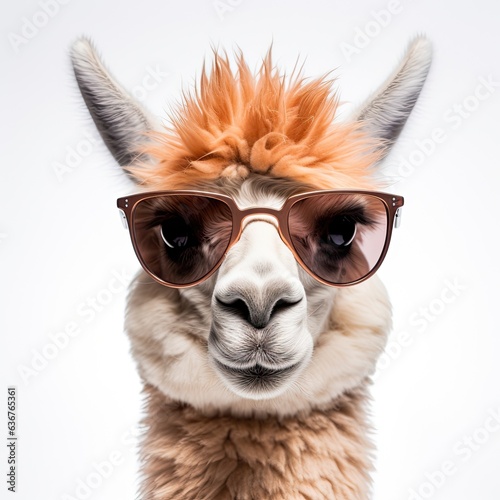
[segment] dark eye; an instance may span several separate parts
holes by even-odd
[[[356,222],[347,216],[339,215],[331,218],[327,226],[326,237],[327,242],[332,244],[337,247],[348,247],[352,242],[356,233]]]
[[[165,220],[161,225],[161,236],[166,245],[171,249],[179,249],[187,247],[193,243],[189,225],[183,220],[179,218]]]

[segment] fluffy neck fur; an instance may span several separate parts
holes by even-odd
[[[291,417],[241,418],[223,414],[208,416],[187,405],[173,401],[151,385],[146,384],[147,412],[144,422],[147,428],[141,450],[144,478],[141,498],[148,500],[182,499],[187,500],[218,499],[259,500],[263,499],[284,500],[303,499],[362,500],[368,498],[371,444],[366,439],[367,431],[365,409],[367,395],[364,385],[343,394],[334,400],[328,409],[311,411]]]

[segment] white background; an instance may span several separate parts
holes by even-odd
[[[499,82],[500,4],[493,0],[459,1],[340,1],[198,0],[189,2],[72,0],[47,19],[38,1],[27,0],[5,4],[1,18],[1,152],[0,213],[1,337],[0,436],[6,436],[6,388],[18,386],[18,497],[6,492],[7,449],[3,441],[0,446],[1,498],[38,499],[134,499],[138,482],[135,436],[141,409],[140,385],[122,326],[126,292],[110,292],[115,274],[123,274],[125,282],[138,267],[127,232],[122,229],[115,206],[116,198],[134,191],[97,137],[72,78],[68,55],[72,41],[81,34],[91,35],[114,74],[158,116],[179,100],[181,88],[190,88],[214,45],[231,51],[240,46],[252,67],[257,67],[272,41],[277,64],[290,72],[298,56],[305,61],[305,75],[318,76],[334,68],[346,113],[389,75],[412,36],[423,32],[433,41],[435,56],[430,76],[410,121],[386,164],[389,175],[405,174],[390,190],[406,197],[403,225],[396,233],[381,273],[394,303],[394,328],[388,353],[374,383],[372,412],[377,453],[374,500],[429,498],[443,500],[500,499],[500,422],[494,425],[491,414],[500,415],[500,370],[498,213],[500,85],[481,88],[480,78]],[[54,166],[66,163],[71,148],[86,153],[70,170],[57,177]],[[429,140],[438,127],[446,139],[421,154],[415,141]],[[157,87],[146,92],[139,88],[148,72],[157,67],[161,73]],[[382,27],[373,14],[391,6],[396,11]],[[458,120],[456,105],[466,105],[468,117]],[[358,43],[357,52],[348,57],[342,47]],[[60,332],[77,325],[79,333],[71,338]],[[367,28],[370,35],[362,48],[359,33]],[[414,169],[400,167],[410,157]],[[94,298],[100,311],[89,312]],[[42,26],[27,28],[27,23],[35,20]],[[31,38],[20,41],[23,29]],[[473,97],[478,90],[483,100]]]

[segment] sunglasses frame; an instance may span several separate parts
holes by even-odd
[[[154,280],[163,285],[173,288],[185,288],[194,286],[208,279],[217,271],[231,247],[239,240],[243,230],[243,220],[249,216],[258,214],[273,216],[277,221],[280,238],[288,247],[301,267],[311,276],[322,284],[335,287],[344,287],[353,285],[363,282],[374,274],[383,262],[388,250],[391,239],[393,227],[398,227],[400,222],[400,208],[405,204],[402,196],[372,191],[358,190],[321,190],[302,193],[290,196],[279,210],[265,207],[252,207],[244,209],[240,209],[233,198],[224,194],[193,190],[178,190],[176,191],[156,191],[141,193],[119,198],[117,204],[125,228],[129,230],[134,251],[143,268]],[[348,195],[369,195],[382,201],[386,211],[387,219],[386,237],[382,252],[376,264],[367,275],[352,282],[339,284],[326,281],[315,274],[303,261],[294,248],[289,231],[288,220],[290,211],[294,204],[302,200],[319,195],[329,195],[327,194]],[[192,195],[201,196],[218,200],[224,203],[229,207],[232,217],[231,237],[226,249],[221,257],[210,271],[200,279],[186,284],[177,284],[164,281],[149,270],[140,253],[134,227],[134,215],[137,205],[144,200],[164,196],[185,196]]]

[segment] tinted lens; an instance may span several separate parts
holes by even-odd
[[[332,284],[349,284],[365,277],[375,268],[383,253],[387,234],[388,215],[383,201],[371,195],[349,194],[319,194],[300,200],[292,206],[289,216],[289,231],[292,243],[297,253],[305,265],[318,277]]]
[[[145,199],[139,202],[135,208],[132,216],[136,247],[139,258],[146,269],[161,280],[174,285],[187,285],[200,280],[213,270],[222,258],[230,241],[232,229],[232,221],[231,210],[224,202],[210,197],[193,195],[167,195]]]

